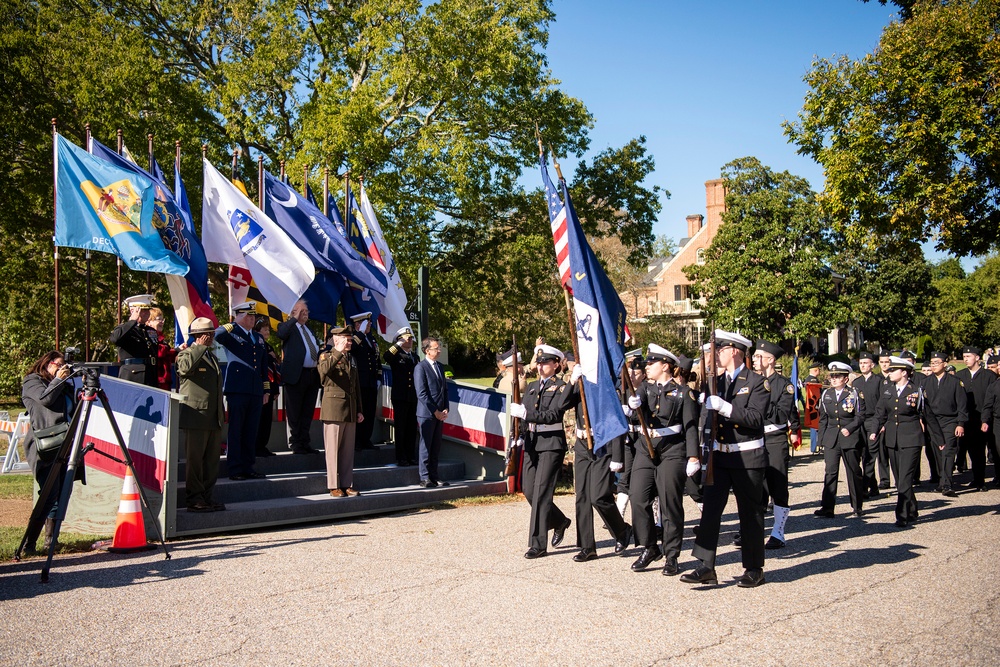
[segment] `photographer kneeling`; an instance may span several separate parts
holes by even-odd
[[[72,375],[72,368],[65,363],[63,354],[57,351],[50,351],[35,362],[23,380],[22,387],[22,402],[29,414],[31,433],[25,445],[27,458],[39,487],[43,487],[59,452],[59,448],[67,432],[76,402],[73,383],[66,380]],[[44,550],[48,551],[51,545],[57,509],[57,502],[63,483],[61,478],[43,505],[48,510],[44,526],[45,535]],[[32,534],[27,535],[26,555],[38,555],[35,547],[40,531],[40,526],[32,526]]]

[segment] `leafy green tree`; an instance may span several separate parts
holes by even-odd
[[[718,326],[737,329],[751,336],[782,338],[824,334],[842,318],[832,273],[828,264],[832,248],[813,193],[805,180],[786,172],[776,173],[754,157],[745,157],[724,165],[722,174],[726,189],[726,211],[718,233],[705,254],[705,264],[684,267],[696,293],[705,298],[704,315]]]
[[[918,0],[878,0],[879,4],[885,6],[891,2],[891,4],[899,8],[901,19],[908,20],[912,15],[914,5],[917,4]],[[862,0],[862,2],[867,3],[872,0]]]
[[[930,326],[930,333],[933,341],[940,349],[954,353],[965,344],[982,344],[983,314],[979,304],[981,297],[977,292],[973,283],[962,270],[960,274],[954,270],[954,265],[959,263],[953,260],[945,260],[950,265],[943,270],[935,270],[932,286],[936,293]]]
[[[1000,74],[996,28],[1000,13],[1000,0],[957,0],[947,3],[924,0],[913,4],[910,20],[887,26],[874,52],[860,59],[817,60],[804,79],[810,88],[797,121],[785,123],[785,133],[801,152],[817,160],[825,170],[825,188],[820,200],[828,217],[854,242],[871,241],[881,235],[897,235],[922,242],[934,238],[938,248],[960,255],[983,254],[995,245],[1000,217],[1000,170],[997,148],[1000,143],[1000,123],[997,118],[998,92],[994,83]]]

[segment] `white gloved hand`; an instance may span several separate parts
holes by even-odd
[[[516,441],[515,444],[516,447],[523,448],[525,444],[525,443],[524,439],[519,437]]]
[[[699,394],[698,399],[698,403],[701,405],[705,404],[706,394],[703,392]]]
[[[613,472],[619,472],[624,468],[623,463],[611,461],[609,465],[609,469]]]
[[[575,384],[584,376],[584,371],[581,364],[577,364],[573,369],[571,375],[571,384]]]
[[[626,404],[622,404],[622,406],[623,412],[626,417],[631,417],[634,411]]]
[[[631,395],[628,399],[628,406],[634,410],[640,409],[641,405],[641,399],[635,395]]]
[[[706,398],[705,407],[711,410],[715,410],[724,417],[730,417],[732,413],[732,404],[726,401],[719,396],[712,395]]]
[[[519,418],[523,419],[526,415],[526,411],[525,407],[521,404],[515,403],[510,404],[510,413],[512,417]]]
[[[686,474],[688,477],[692,477],[701,469],[701,465],[700,461],[692,461],[690,459],[686,465]]]

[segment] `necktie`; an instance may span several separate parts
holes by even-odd
[[[308,330],[304,330],[302,334],[306,341],[310,356],[311,360],[315,363],[318,358],[318,350],[312,335]]]

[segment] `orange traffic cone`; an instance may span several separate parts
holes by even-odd
[[[126,470],[117,518],[115,531],[111,546],[108,551],[118,553],[127,553],[155,548],[155,546],[147,544],[141,505],[135,479],[132,475],[130,470]]]

